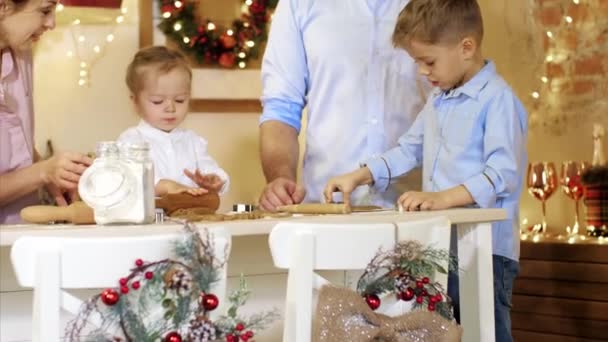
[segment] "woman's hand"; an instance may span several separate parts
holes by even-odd
[[[188,177],[200,187],[209,191],[210,192],[214,192],[219,193],[225,183],[218,175],[214,174],[203,174],[197,169],[194,173],[186,169],[185,168],[184,174]]]
[[[77,189],[80,177],[85,170],[92,164],[93,160],[83,154],[71,152],[62,152],[46,160],[40,162],[42,165],[42,175],[44,183],[48,185],[52,184],[50,192],[55,196],[56,192],[53,187],[64,190],[73,190]]]

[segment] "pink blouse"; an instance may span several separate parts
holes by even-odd
[[[0,174],[1,174],[32,165],[34,153],[34,122],[32,90],[33,86],[32,71],[32,59],[31,52],[16,52],[9,49],[5,49],[0,52],[1,63],[0,78]],[[37,192],[33,192],[12,202],[0,208],[0,224],[20,223],[19,211],[26,206],[38,203]]]

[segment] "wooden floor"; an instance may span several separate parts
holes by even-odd
[[[608,245],[553,243],[535,243],[523,241],[521,246],[520,273],[515,282],[513,293],[512,324],[514,340],[519,342],[534,341],[608,341]]]

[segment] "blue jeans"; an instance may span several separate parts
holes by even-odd
[[[493,255],[494,300],[495,328],[495,334],[496,342],[512,342],[510,312],[512,304],[512,292],[514,280],[519,271],[519,263],[503,256]],[[448,295],[452,298],[454,305],[454,313],[456,320],[460,323],[459,283],[458,273],[450,269],[448,276]]]

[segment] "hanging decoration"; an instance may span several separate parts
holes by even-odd
[[[128,275],[117,280],[116,287],[106,289],[86,301],[77,316],[67,325],[65,341],[87,341],[110,342],[122,341],[205,342],[215,341],[246,342],[254,337],[256,332],[279,317],[275,311],[262,312],[246,317],[240,316],[237,311],[246,302],[250,293],[242,277],[239,288],[228,297],[230,304],[226,314],[212,321],[209,314],[218,308],[220,300],[212,291],[212,284],[218,280],[220,270],[224,265],[226,255],[219,257],[215,255],[213,241],[209,232],[199,233],[193,225],[185,223],[185,238],[174,243],[174,252],[176,258],[154,261],[134,260],[134,267]]]
[[[198,1],[186,0],[182,1],[166,0],[160,0],[159,3],[162,19],[159,25],[159,29],[182,50],[196,59],[199,64],[216,65],[226,68],[232,68],[237,67],[243,69],[251,59],[259,57],[263,45],[267,39],[267,28],[278,0],[247,0],[243,1],[241,17],[234,20],[231,27],[220,27],[211,19],[198,20],[197,13]]]

